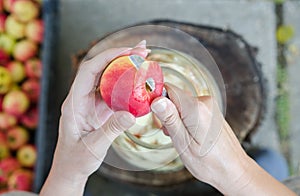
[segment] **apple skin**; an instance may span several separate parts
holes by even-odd
[[[5,11],[10,12],[12,11],[12,7],[13,3],[17,0],[3,0],[3,7]]]
[[[3,158],[4,159],[10,156],[10,152],[9,148],[5,142],[0,142],[0,160],[1,162]]]
[[[7,136],[6,134],[7,139],[7,143],[8,147],[12,150],[16,150],[20,148],[26,144],[29,140],[29,135],[28,131],[24,128],[20,126],[16,126],[11,128],[7,131]]]
[[[8,179],[11,174],[16,170],[21,168],[21,166],[17,159],[10,157],[9,157],[2,160],[1,159],[0,166],[0,184],[4,185],[7,184]]]
[[[32,78],[40,78],[42,73],[42,63],[40,59],[37,58],[33,58],[28,60],[25,62],[25,70],[27,77]]]
[[[26,27],[25,33],[27,38],[28,38],[33,41],[38,43],[42,43],[44,36],[44,24],[43,20],[39,19],[37,19],[28,23]]]
[[[13,57],[17,60],[24,62],[33,57],[37,54],[38,50],[38,47],[36,43],[28,39],[24,39],[20,41],[16,43],[16,44],[13,51]]]
[[[5,159],[10,156],[10,150],[7,144],[6,135],[4,132],[0,132],[0,164],[4,158]]]
[[[37,154],[36,147],[30,144],[28,144],[26,145],[21,147],[17,152],[17,159],[22,166],[25,167],[30,168],[34,167],[35,164],[37,159]]]
[[[0,112],[0,130],[6,130],[16,125],[17,121],[17,118],[15,116],[2,112]]]
[[[6,65],[10,60],[10,56],[5,52],[7,51],[4,51],[1,47],[0,50],[0,66]]]
[[[38,17],[39,13],[39,5],[34,2],[30,0],[18,0],[14,2],[12,6],[12,15],[13,15],[21,22],[26,23]]]
[[[8,189],[11,190],[15,190],[30,191],[32,187],[33,179],[33,173],[31,170],[25,169],[17,169],[19,170],[15,170],[11,175],[8,180]]]
[[[37,128],[38,123],[39,119],[38,111],[37,107],[33,107],[31,108],[24,114],[20,117],[20,122],[26,127],[30,129],[34,129]]]
[[[40,95],[40,83],[38,79],[32,78],[30,78],[23,82],[23,83],[21,87],[22,91],[26,93],[26,94],[29,98],[32,104],[33,103],[37,103],[38,100]]]
[[[9,71],[13,82],[18,83],[22,81],[26,76],[25,68],[24,64],[18,61],[10,61],[7,65],[6,63],[6,67]]]
[[[3,12],[4,10],[3,4],[3,0],[0,0],[0,12]]]
[[[147,114],[151,111],[150,106],[152,101],[157,97],[162,96],[163,86],[163,74],[161,68],[157,62],[151,61],[147,61],[147,68],[136,69],[131,58],[133,56],[122,56],[112,61],[107,67],[104,71],[101,77],[100,82],[100,93],[103,99],[112,110],[116,111],[123,110],[128,111],[134,115],[135,117],[139,117]],[[155,82],[155,89],[152,91],[147,90],[146,85],[146,80],[151,77]]]
[[[18,21],[11,15],[10,15],[6,18],[5,25],[5,32],[9,34],[15,38],[16,39],[20,39],[24,37],[25,35],[25,29],[26,25],[25,24]]]
[[[0,33],[4,33],[5,31],[5,22],[7,17],[6,14],[0,14]]]
[[[2,48],[8,55],[12,54],[12,52],[14,49],[16,41],[15,38],[8,34],[4,33],[2,34],[0,34],[0,48]]]
[[[25,93],[23,91],[19,90],[11,90],[4,96],[2,105],[3,109],[3,111],[7,113],[15,116],[18,117],[25,113],[29,107],[30,103],[29,99]]]
[[[8,92],[11,88],[12,82],[11,76],[8,70],[4,67],[1,67],[0,65],[0,94],[4,94]]]

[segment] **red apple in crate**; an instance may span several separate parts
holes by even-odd
[[[26,27],[25,33],[27,38],[38,43],[41,43],[43,41],[44,33],[44,25],[43,20],[37,19],[28,23]]]
[[[21,168],[21,166],[17,159],[10,157],[1,160],[0,165],[0,183],[3,182],[7,182],[9,176],[16,170]]]
[[[12,115],[2,112],[0,112],[0,130],[6,130],[16,125],[17,121],[16,117]]]
[[[38,50],[38,48],[37,44],[32,41],[31,41],[27,39],[17,42],[16,44],[13,51],[13,57],[17,60],[24,62],[33,57],[37,54]]]
[[[0,94],[2,94],[6,93],[10,90],[12,83],[11,75],[10,74],[8,70],[4,67],[0,66]]]
[[[0,132],[0,162],[1,164],[2,160],[10,156],[10,152],[9,148],[7,144],[6,138],[6,134],[2,132]]]
[[[25,93],[23,91],[19,90],[11,90],[4,96],[2,105],[4,113],[5,112],[11,114],[18,117],[25,113],[29,107],[30,103],[29,99]]]
[[[25,92],[29,98],[31,102],[36,103],[38,101],[40,93],[40,83],[38,79],[32,78],[27,80],[23,82],[21,89],[22,87],[23,92]]]
[[[22,166],[27,167],[34,167],[34,166],[36,162],[37,156],[37,152],[35,146],[31,145],[32,144],[28,144],[20,148],[17,152],[17,159]]]
[[[9,70],[11,77],[13,81],[13,82],[18,83],[22,81],[26,76],[25,68],[24,64],[18,61],[10,61],[7,65],[6,63],[6,68]]]
[[[3,0],[0,0],[0,12],[3,12],[4,10],[3,4]]]
[[[15,171],[11,174],[11,175],[8,180],[8,189],[11,190],[17,190],[30,191],[32,187],[33,177],[33,173],[31,170],[25,169],[19,169]]]
[[[26,113],[21,116],[20,120],[22,124],[23,125],[28,128],[30,129],[34,129],[37,128],[39,118],[38,111],[37,107],[33,107],[26,112]]]
[[[8,16],[5,22],[5,29],[6,33],[10,34],[12,36],[17,39],[23,38],[25,35],[25,30],[26,26],[25,24],[20,22],[16,20],[16,18],[10,15],[11,16]]]
[[[12,128],[10,128],[7,132],[7,143],[10,149],[15,150],[16,150],[25,145],[29,140],[29,135],[28,131],[24,128],[20,126],[16,126]]]
[[[17,0],[3,0],[3,7],[5,11],[10,12],[12,11],[12,7],[13,3]]]
[[[30,78],[40,78],[42,73],[42,63],[40,59],[36,58],[32,58],[25,62],[25,67],[26,75]]]
[[[9,157],[0,161],[0,190],[7,188],[7,185],[9,177],[13,172],[21,167],[19,163],[15,158]]]
[[[12,14],[20,21],[26,23],[38,17],[39,15],[39,5],[31,0],[18,0],[14,2],[12,6]]]
[[[151,61],[145,61],[142,57],[135,55],[130,56],[123,56],[116,59],[112,61],[104,71],[101,77],[100,84],[100,92],[103,99],[108,105],[112,110],[116,111],[123,110],[128,111],[137,117],[142,116],[150,112],[150,105],[153,100],[157,97],[162,95],[163,87],[163,74],[161,68],[157,62]],[[152,83],[152,90],[150,86],[148,82]]]
[[[5,29],[5,22],[7,17],[6,14],[0,14],[0,33],[4,33]]]
[[[10,55],[12,52],[14,48],[16,42],[15,38],[10,35],[9,35],[5,33],[1,34],[0,35],[0,48],[2,48],[6,53]]]
[[[4,51],[1,47],[0,49],[0,66],[6,65],[9,61],[10,60],[10,56],[5,52],[7,51]]]

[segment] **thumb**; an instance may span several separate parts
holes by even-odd
[[[116,112],[106,121],[102,127],[102,131],[103,130],[105,135],[111,140],[111,142],[123,132],[128,129],[135,124],[135,118],[131,113],[124,111],[119,111],[117,112]]]
[[[161,97],[156,99],[152,102],[151,107],[152,110],[159,119],[163,125],[167,130],[173,142],[173,143],[179,154],[190,144],[190,138],[187,130],[183,123],[175,106],[170,100],[164,97]]]
[[[108,120],[104,123],[102,127],[101,127],[95,131],[89,132],[87,136],[82,138],[83,141],[88,148],[98,159],[102,161],[103,160],[105,156],[107,151],[115,139],[124,131],[128,129],[135,124],[135,117],[131,114],[129,112],[121,111],[113,113]]]

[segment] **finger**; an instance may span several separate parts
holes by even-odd
[[[183,153],[188,147],[190,143],[190,137],[180,117],[174,104],[168,99],[164,97],[161,97],[156,99],[152,102],[151,107],[152,110],[159,119],[167,131],[171,138],[173,142],[173,144],[177,150],[179,154]]]
[[[89,151],[95,155],[99,160],[103,160],[104,157],[108,149],[113,142],[120,134],[134,125],[135,121],[135,119],[133,115],[128,112],[122,111],[118,111],[120,112],[116,112],[110,116],[108,120],[104,123],[102,127],[94,131],[90,132],[87,133],[81,136],[82,141],[83,141]]]
[[[107,64],[108,64],[114,59],[119,56],[136,54],[140,54],[143,56],[147,55],[146,45],[146,41],[144,40],[139,43],[133,48],[126,47],[122,48],[113,48],[106,50],[103,52],[97,55],[93,58],[82,63],[84,64],[79,67],[85,67],[83,68],[88,69],[89,72],[96,73],[103,71]]]
[[[108,120],[108,121],[103,124],[102,128],[104,132],[104,133],[111,142],[123,132],[131,127],[135,124],[135,118],[131,113],[124,111],[117,111],[119,112],[115,112]]]
[[[207,96],[194,98],[183,92],[184,91],[170,84],[166,84],[166,88],[169,96],[172,101],[176,106],[181,116],[186,127],[190,134],[193,138],[201,147],[199,153],[200,156],[203,156],[209,152],[212,148],[216,142],[220,134],[223,122],[222,114],[219,109],[217,104],[212,97]]]
[[[146,57],[150,51],[146,49],[145,50],[145,46],[143,46],[144,41],[143,43],[133,49],[131,48],[117,48],[109,49],[99,54],[93,58],[87,61],[84,61],[80,66],[75,79],[73,83],[74,88],[73,89],[77,91],[76,95],[82,95],[80,96],[86,95],[96,89],[98,85],[101,75],[103,71],[110,62],[114,59],[119,56],[136,54],[142,56],[142,57]]]
[[[203,113],[201,115],[202,108],[206,106],[205,105],[200,103],[199,105],[197,98],[191,96],[183,90],[177,87],[167,83],[166,84],[165,86],[168,93],[168,96],[172,102],[173,102],[176,107],[177,111],[178,111],[183,122],[188,131],[190,136],[194,138],[198,142],[199,142],[201,137],[199,134],[199,130],[203,129],[203,121],[205,122],[204,116],[207,114]]]

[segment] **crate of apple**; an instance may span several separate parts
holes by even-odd
[[[44,33],[44,28],[41,11],[43,3],[39,0],[0,0],[0,193],[12,190],[20,190],[31,191],[34,173],[34,169],[37,156],[34,138],[38,122],[38,104],[40,92],[40,82],[42,67],[40,56],[40,51]]]

